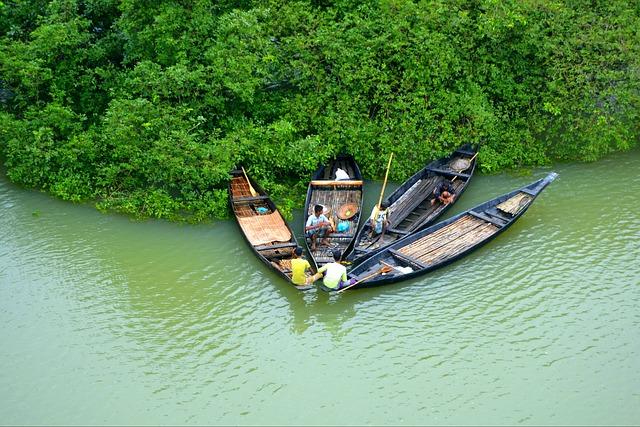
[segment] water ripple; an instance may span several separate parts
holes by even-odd
[[[0,381],[5,384],[3,418],[7,423],[85,423],[89,420],[106,423],[209,424],[214,420],[222,424],[415,424],[474,423],[501,424],[632,423],[640,417],[637,401],[640,316],[640,222],[636,193],[616,184],[625,180],[638,188],[640,179],[627,173],[640,167],[640,155],[631,152],[614,158],[626,166],[617,169],[610,160],[588,165],[561,165],[560,176],[513,227],[465,259],[423,277],[392,286],[333,295],[293,290],[254,257],[232,221],[192,227],[156,221],[133,221],[119,216],[100,214],[89,207],[59,202],[39,193],[18,189],[0,179],[0,228],[4,234],[0,250],[0,318],[4,348]],[[463,209],[532,180],[534,177],[477,176],[455,209]],[[312,399],[318,404],[293,407],[304,398]],[[348,405],[348,411],[335,411],[337,401]],[[302,226],[299,214],[294,221],[297,230]]]

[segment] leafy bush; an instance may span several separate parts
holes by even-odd
[[[94,201],[99,209],[112,209],[138,216],[199,221],[227,216],[226,187],[230,168],[240,163],[262,184],[287,214],[302,204],[306,183],[316,166],[342,151],[354,155],[367,178],[381,178],[391,151],[397,156],[390,178],[402,181],[429,160],[445,155],[466,141],[481,145],[480,168],[486,172],[545,164],[555,159],[592,161],[612,151],[628,149],[638,143],[640,132],[640,10],[636,2],[579,0],[566,4],[551,1],[431,0],[416,3],[408,0],[383,0],[379,2],[323,1],[228,1],[152,2],[145,0],[56,0],[0,3],[0,150],[10,179],[26,186],[45,189],[68,201]]]

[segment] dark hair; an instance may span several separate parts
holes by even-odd
[[[322,212],[324,208],[322,205],[321,205],[318,204],[314,206],[314,213],[317,214]]]
[[[333,257],[335,261],[339,261],[341,259],[342,255],[341,251],[339,250],[334,250],[332,253]]]
[[[380,207],[382,210],[387,209],[390,205],[390,203],[386,200],[381,203]]]
[[[299,246],[295,248],[294,252],[296,256],[301,256],[303,252],[303,251],[302,247]]]

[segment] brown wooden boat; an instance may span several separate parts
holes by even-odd
[[[229,199],[231,208],[246,240],[260,260],[286,280],[292,284],[291,260],[293,256],[293,252],[298,245],[294,234],[270,198],[260,186],[248,177],[242,169],[230,171],[232,176],[229,185]],[[295,286],[301,290],[312,289],[313,285]]]

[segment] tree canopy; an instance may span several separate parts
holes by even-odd
[[[0,2],[0,151],[10,180],[73,201],[95,201],[98,207],[143,216],[196,221],[227,216],[226,191],[229,169],[241,162],[287,212],[300,205],[311,171],[338,152],[353,154],[367,179],[382,176],[390,152],[397,156],[390,177],[401,181],[430,160],[444,155],[466,142],[480,143],[479,165],[486,172],[545,164],[552,160],[594,160],[612,151],[631,148],[640,140],[640,2],[605,0],[382,0],[370,2],[339,0],[224,0],[215,2],[202,0],[18,0]]]

